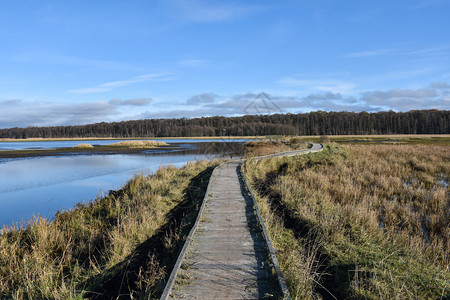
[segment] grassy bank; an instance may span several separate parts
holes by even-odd
[[[95,137],[73,138],[30,138],[22,139],[4,138],[0,138],[0,142],[22,142],[57,141],[81,141],[104,140],[153,140],[166,139],[170,140],[175,139],[185,139],[189,140],[206,139],[222,140],[235,139],[260,139],[265,137],[263,136],[200,136],[196,137],[135,137],[129,138],[121,137],[123,138],[117,137],[111,137],[107,138],[101,137]]]
[[[307,149],[311,144],[298,138],[289,138],[285,137],[284,139],[270,140],[248,141],[250,142],[245,143],[245,150],[244,157],[249,158],[259,156],[264,156],[282,152],[297,150]]]
[[[32,219],[25,227],[4,227],[0,239],[0,297],[19,299],[80,299],[84,297],[103,299],[115,298],[119,295],[124,298],[155,298],[160,294],[179,250],[196,216],[196,212],[204,195],[210,175],[217,162],[203,162],[189,164],[184,168],[165,167],[148,177],[138,176],[126,184],[121,190],[112,192],[107,196],[90,202],[78,205],[71,211],[58,213],[52,222],[39,218]]]
[[[179,149],[176,147],[172,147],[168,144],[162,141],[156,141],[151,140],[147,141],[124,141],[115,143],[108,145],[92,145],[88,143],[81,143],[73,147],[69,147],[52,149],[42,149],[12,150],[8,150],[0,151],[0,158],[12,158],[29,157],[52,156],[60,156],[82,154],[82,155],[91,154],[123,154],[140,153],[145,150],[162,148],[166,150],[175,149]]]
[[[291,292],[295,299],[447,299],[450,295],[450,274],[449,259],[450,233],[449,216],[450,202],[449,198],[450,156],[449,148],[445,146],[379,145],[349,146],[328,145],[324,151],[304,156],[247,162],[246,169],[247,176],[258,198],[259,204]]]
[[[299,139],[303,139],[316,142],[325,142],[329,141],[338,143],[349,144],[370,144],[377,143],[400,144],[418,144],[435,145],[450,146],[450,135],[448,134],[431,135],[413,134],[405,135],[407,134],[394,134],[392,135],[327,135],[311,137],[299,137]]]

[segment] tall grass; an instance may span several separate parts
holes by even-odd
[[[270,140],[266,140],[250,141],[245,144],[245,152],[244,156],[247,158],[258,156],[263,156],[273,154],[280,152],[296,150],[305,149],[309,147],[309,143],[306,142],[299,138],[295,138],[287,139],[286,137],[285,142],[278,140],[274,141]]]
[[[53,221],[35,217],[24,226],[3,227],[0,237],[0,297],[19,299],[78,299],[85,296],[102,298],[103,290],[98,287],[107,283],[128,297],[153,297],[157,295],[166,276],[171,263],[170,259],[175,257],[184,232],[188,231],[189,221],[185,219],[195,212],[204,192],[213,165],[218,163],[201,161],[197,163],[191,163],[180,169],[169,167],[160,168],[155,174],[147,177],[138,175],[120,190],[87,203],[78,204],[73,210],[58,213]],[[139,256],[140,261],[133,261]]]
[[[281,158],[259,161],[248,161],[246,168],[249,179],[257,192],[264,217],[275,245],[279,250],[278,256],[292,293],[298,299],[324,298],[405,299],[438,299],[449,295],[449,288],[450,205],[448,184],[450,173],[450,150],[445,146],[379,145],[349,146],[345,147],[328,145],[323,152],[292,158]]]
[[[114,143],[108,146],[120,147],[137,148],[150,148],[170,145],[165,142],[161,141],[154,141],[150,140],[144,141],[137,141],[134,140],[130,141],[123,141]]]
[[[81,143],[73,147],[76,148],[85,149],[94,148],[94,146],[90,144],[86,143]]]

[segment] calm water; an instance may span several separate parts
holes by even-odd
[[[0,159],[0,226],[16,223],[29,219],[33,214],[52,219],[58,210],[66,210],[72,208],[76,203],[93,199],[99,195],[106,194],[110,190],[119,188],[136,174],[143,174],[147,175],[154,172],[162,165],[174,165],[179,167],[191,161],[216,157],[218,153],[230,152],[230,146],[217,147],[225,144],[220,142],[211,144],[196,140],[188,140],[189,144],[183,144],[181,140],[167,140],[175,145],[180,146],[178,150],[165,153],[165,150],[150,151],[140,154],[90,155],[55,156],[14,159]],[[40,145],[30,145],[34,147],[49,148],[48,142],[36,142]],[[51,147],[68,147],[66,142],[55,142],[59,145]],[[31,146],[18,143],[22,148]],[[237,145],[243,143],[227,143]],[[111,143],[116,141],[106,141]]]
[[[0,151],[19,150],[27,150],[40,149],[38,150],[49,149],[64,148],[73,147],[81,143],[87,143],[93,145],[107,145],[115,143],[121,141],[126,141],[118,139],[119,140],[97,140],[75,141],[44,141],[28,142],[24,141],[20,142],[0,142]],[[220,139],[215,140],[209,139],[154,139],[157,141],[163,141],[170,144],[193,144],[209,142],[244,142],[249,140],[247,139],[228,139],[224,140]]]

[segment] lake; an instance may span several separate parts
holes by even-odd
[[[66,210],[71,208],[77,203],[93,199],[97,196],[106,194],[111,190],[118,189],[136,174],[150,174],[156,171],[160,166],[173,165],[180,167],[191,161],[214,158],[223,153],[238,155],[243,142],[248,140],[202,140],[169,139],[163,140],[171,145],[170,149],[157,149],[147,150],[137,154],[89,155],[84,154],[7,159],[0,158],[0,226],[26,221],[36,214],[51,219],[58,210]],[[38,142],[16,142],[0,143],[0,150],[53,149],[64,147],[73,147],[81,141],[40,141]],[[87,142],[94,145],[107,145],[121,140],[100,140]]]

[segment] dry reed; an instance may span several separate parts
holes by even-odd
[[[151,238],[155,239],[158,233],[167,223],[173,209],[185,201],[186,196],[185,191],[193,179],[218,162],[203,162],[191,163],[180,169],[169,167],[160,168],[155,174],[148,177],[137,176],[125,185],[122,190],[114,192],[105,197],[96,199],[88,203],[80,203],[72,210],[58,213],[53,221],[35,217],[24,226],[16,226],[4,227],[0,236],[0,298],[27,299],[79,299],[89,291],[94,290],[99,283],[94,278],[101,278],[128,260],[132,259],[136,248]],[[141,289],[140,296],[152,297],[158,290],[161,282],[166,276],[167,257],[157,257],[153,254],[139,270],[135,284]],[[175,245],[180,241],[180,224],[167,235],[162,238],[167,245],[163,250],[167,254],[176,251]],[[200,197],[201,189],[197,186],[193,192],[189,191],[192,197]],[[194,206],[187,210],[183,215],[194,209]]]
[[[324,152],[293,158],[280,158],[248,163],[247,170],[249,178],[260,197],[260,201],[274,241],[280,248],[280,262],[287,276],[293,295],[300,300],[333,294],[338,298],[396,299],[436,299],[449,292],[446,286],[450,279],[449,265],[450,227],[450,205],[448,184],[450,173],[450,152],[447,146],[373,145],[338,147],[330,144]],[[320,244],[312,258],[304,252],[312,242]],[[315,261],[315,266],[308,268],[308,259]],[[293,271],[302,266],[307,273]]]
[[[165,142],[161,141],[150,141],[152,140],[146,141],[136,141],[132,140],[134,141],[123,141],[114,143],[108,146],[120,147],[137,148],[152,148],[162,146],[166,146],[170,145]]]

